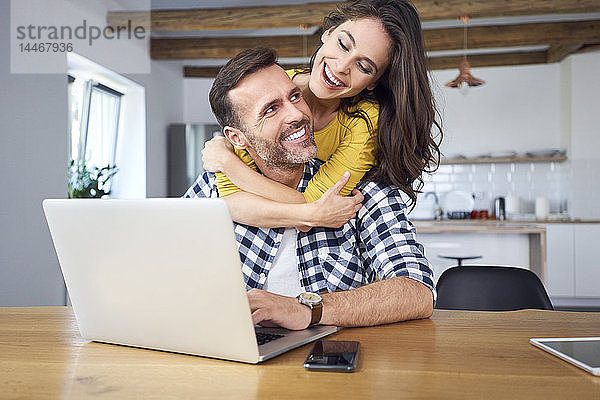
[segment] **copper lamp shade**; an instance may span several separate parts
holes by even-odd
[[[454,88],[459,88],[463,94],[466,94],[468,87],[479,86],[485,83],[485,81],[474,77],[470,72],[470,65],[467,59],[467,25],[470,19],[468,16],[461,16],[460,19],[464,24],[463,36],[463,41],[464,57],[459,66],[459,75],[453,80],[449,82],[444,86]]]
[[[474,77],[470,72],[470,63],[465,59],[459,64],[459,75],[453,80],[445,84],[445,86],[450,87],[460,87],[464,83],[468,84],[468,86],[479,86],[485,83],[485,81]]]

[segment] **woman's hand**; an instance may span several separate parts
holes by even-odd
[[[338,194],[348,181],[350,177],[350,172],[345,172],[335,185],[330,188],[316,201],[312,203],[312,214],[310,218],[311,226],[320,226],[334,228],[338,228],[345,224],[349,219],[354,218],[362,206],[362,202],[365,198],[358,190],[354,189],[351,196],[346,197]],[[297,227],[300,231],[306,231],[311,229],[305,226]]]
[[[216,136],[205,143],[205,147],[202,151],[202,157],[203,167],[206,171],[213,172],[224,172],[224,169],[229,159],[233,156],[237,157],[233,151],[233,147],[229,141],[223,136]]]

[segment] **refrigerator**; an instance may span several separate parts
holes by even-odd
[[[168,197],[181,197],[197,178],[199,174],[204,172],[202,165],[202,157],[201,152],[206,141],[221,133],[221,129],[219,125],[215,124],[170,124],[167,129],[168,139]]]

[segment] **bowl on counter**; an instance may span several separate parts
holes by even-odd
[[[448,219],[470,219],[474,206],[474,198],[472,194],[464,191],[454,190],[455,191],[450,191],[444,194],[442,198],[441,206],[445,214]]]

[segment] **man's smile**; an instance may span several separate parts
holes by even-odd
[[[282,139],[282,141],[295,143],[293,142],[301,142],[305,140],[308,134],[308,128],[304,123],[300,128],[292,132]]]

